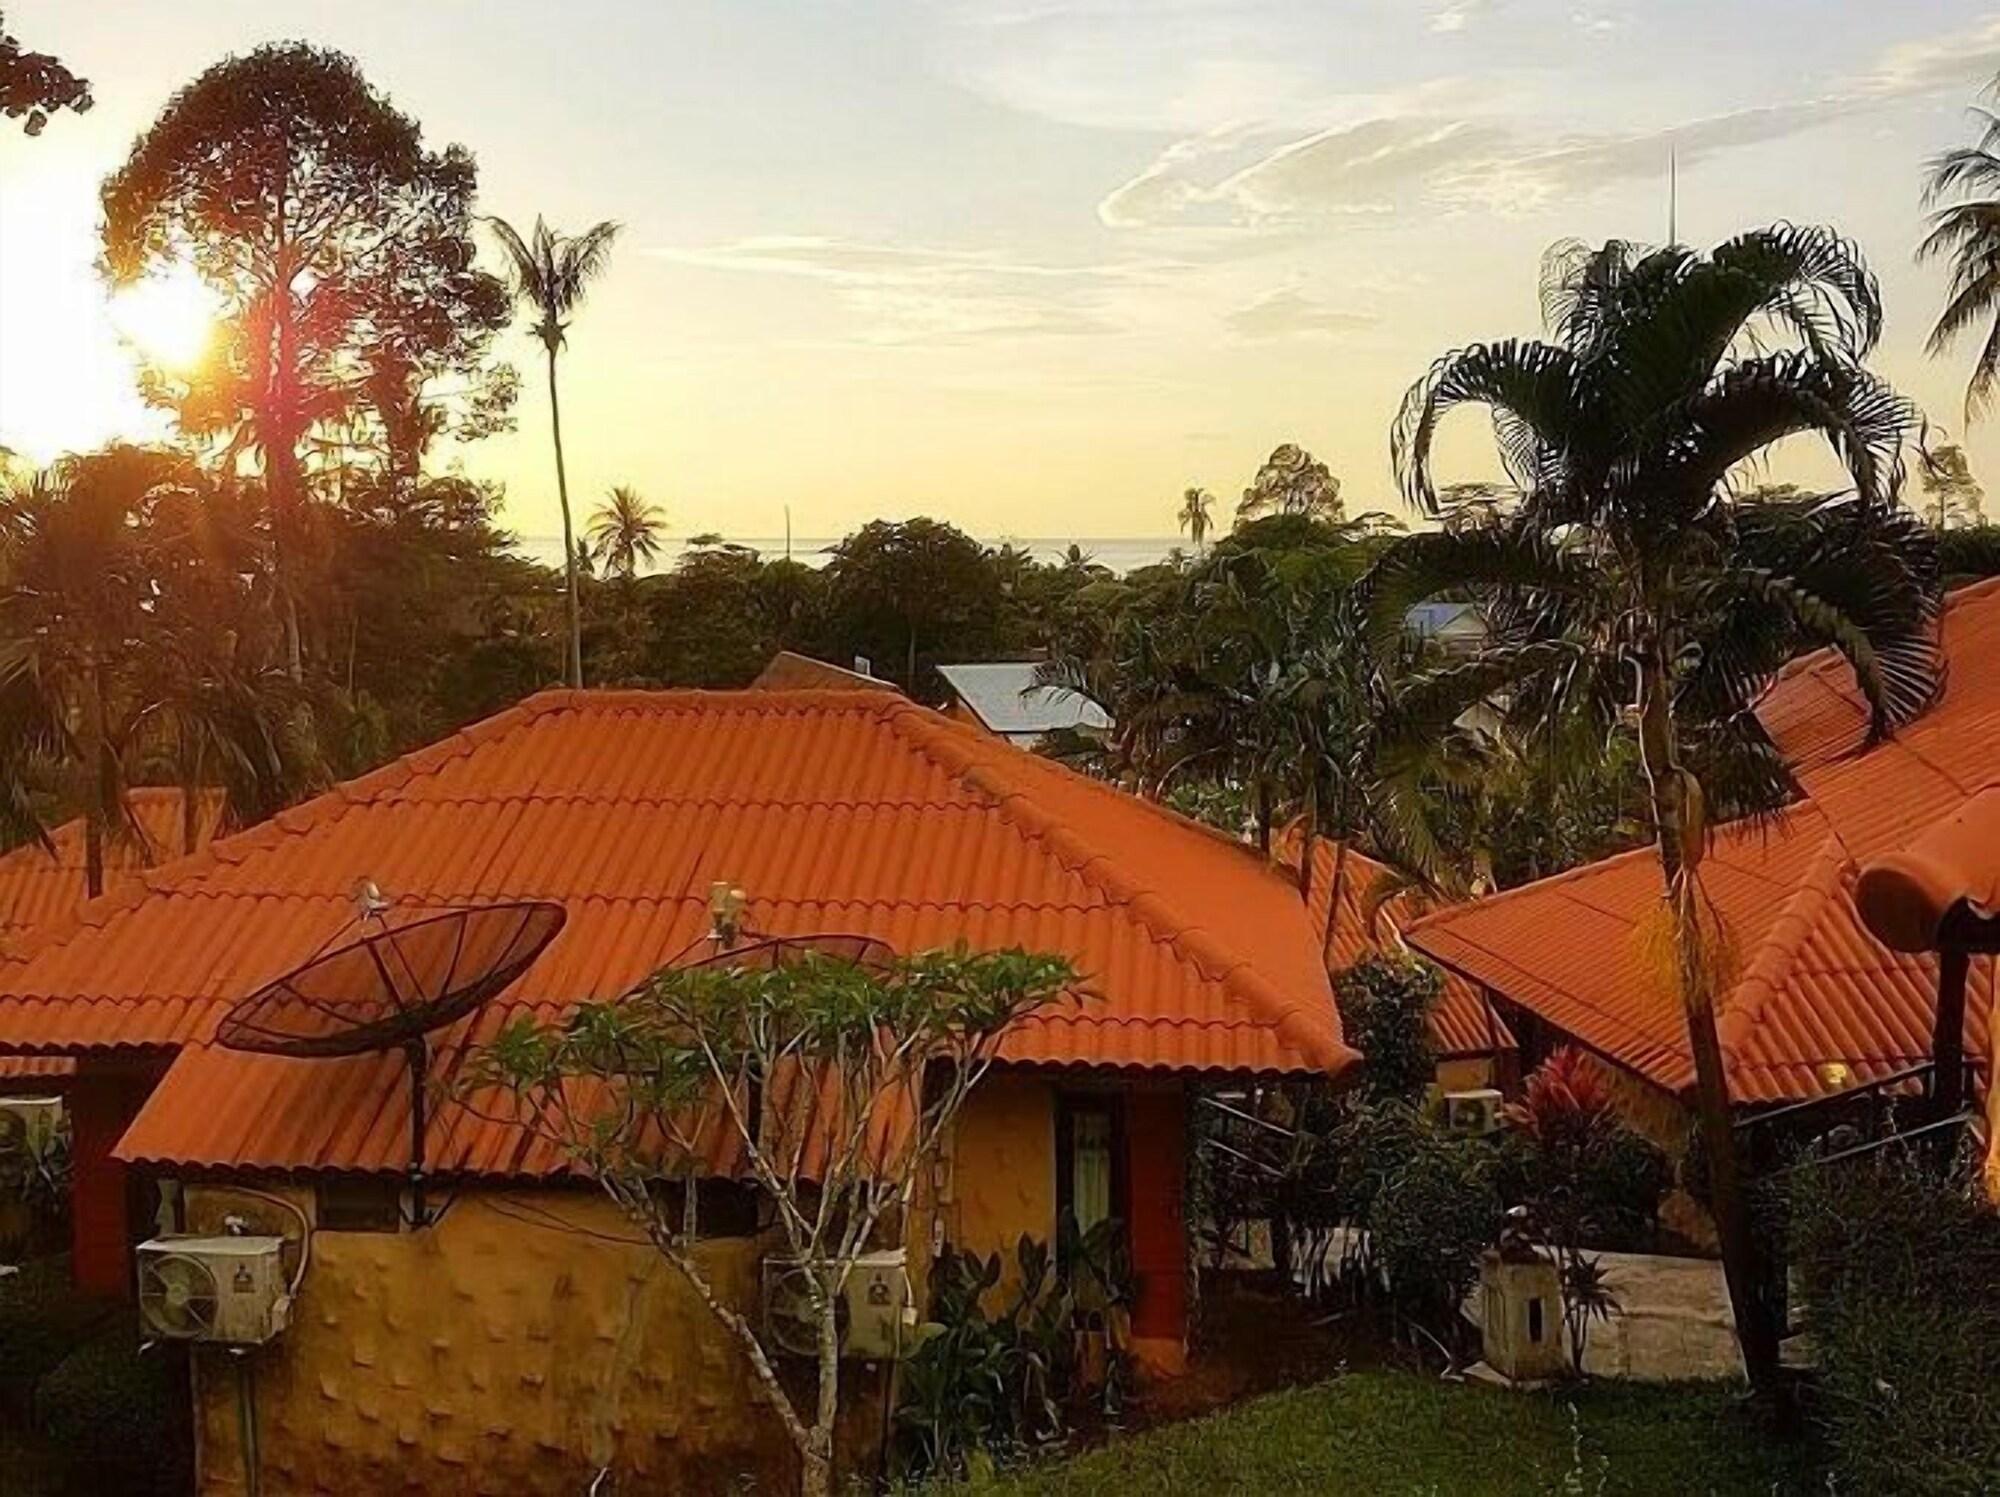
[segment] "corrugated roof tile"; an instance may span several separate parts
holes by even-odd
[[[163,871],[135,898],[105,901],[22,940],[0,967],[0,1048],[73,1051],[185,1047],[124,1142],[127,1157],[278,1168],[401,1168],[408,1100],[398,1059],[287,1063],[212,1049],[207,1043],[228,1004],[310,956],[352,919],[347,899],[357,878],[370,877],[406,911],[535,896],[563,901],[570,921],[536,966],[475,1023],[617,996],[685,948],[705,930],[708,883],[726,878],[750,892],[749,924],[766,932],[874,934],[904,952],[956,942],[1060,949],[1073,958],[1102,1001],[1021,1024],[1001,1050],[1010,1062],[1203,1072],[1330,1073],[1355,1059],[1341,1039],[1313,930],[1287,883],[1242,846],[883,692],[547,693]],[[439,1116],[440,1168],[554,1168],[559,1161],[450,1108]],[[440,1056],[455,1057],[469,1025],[441,1037]]]
[[[1738,976],[1717,1013],[1733,1095],[1742,1103],[1780,1102],[1820,1095],[1845,1081],[1826,1079],[1833,1062],[1861,1081],[1929,1058],[1937,973],[1932,957],[1893,954],[1863,928],[1854,900],[1858,864],[1889,852],[2000,779],[1992,745],[2000,735],[2000,578],[1954,592],[1943,613],[1946,690],[1931,711],[1884,742],[1866,745],[1868,713],[1845,664],[1825,651],[1788,666],[1758,707],[1761,720],[1793,767],[1808,797],[1766,825],[1719,828],[1704,865],[1703,887],[1735,944]],[[1428,917],[1409,930],[1411,943],[1671,1091],[1692,1084],[1684,1023],[1671,980],[1643,950],[1641,930],[1661,904],[1656,855],[1648,848]],[[1996,982],[1988,962],[1975,964],[1968,1005],[1968,1054],[1984,1057]],[[1584,929],[1586,908],[1600,923]]]

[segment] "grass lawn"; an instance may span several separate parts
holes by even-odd
[[[1013,1497],[1095,1497],[1104,1493],[1141,1492],[1171,1497],[1222,1497],[1226,1494],[1549,1494],[1743,1494],[1804,1493],[1823,1490],[1801,1454],[1761,1439],[1731,1411],[1732,1389],[1713,1385],[1656,1386],[1600,1384],[1556,1394],[1518,1394],[1387,1369],[1354,1372],[1320,1384],[1259,1398],[1213,1416],[1140,1434],[1068,1461],[1032,1470],[985,1489]]]

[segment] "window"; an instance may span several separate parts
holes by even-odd
[[[400,1179],[365,1176],[325,1176],[315,1182],[315,1222],[317,1231],[398,1233],[403,1225],[402,1200],[403,1183]]]
[[[1057,1119],[1057,1211],[1074,1217],[1079,1232],[1086,1233],[1107,1218],[1127,1219],[1125,1139],[1122,1099],[1110,1094],[1078,1094],[1059,1097]]]

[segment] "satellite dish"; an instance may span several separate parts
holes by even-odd
[[[719,967],[750,971],[765,971],[787,966],[809,957],[839,961],[879,971],[894,959],[894,948],[877,938],[855,935],[826,934],[772,937],[754,936],[743,944],[726,943],[713,932],[692,944],[670,965],[684,969]]]
[[[411,1070],[413,1215],[420,1226],[429,1224],[423,1208],[427,1034],[469,1014],[517,980],[564,927],[567,912],[557,903],[529,901],[459,909],[389,927],[382,919],[386,904],[370,882],[356,888],[357,901],[382,928],[316,957],[236,1003],[218,1025],[217,1043],[235,1050],[296,1058],[332,1058],[402,1049]]]

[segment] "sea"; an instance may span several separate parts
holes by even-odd
[[[1175,548],[1189,549],[1184,537],[1038,537],[994,536],[975,538],[994,549],[1007,544],[1026,551],[1042,562],[1059,562],[1074,545],[1096,563],[1119,575],[1165,560]],[[725,544],[747,547],[769,560],[788,556],[810,567],[824,566],[841,538],[781,537],[722,537]],[[562,547],[560,535],[525,535],[516,538],[516,550],[534,560],[553,567],[561,563]],[[660,555],[649,572],[670,571],[690,546],[689,538],[668,538],[662,543]]]

